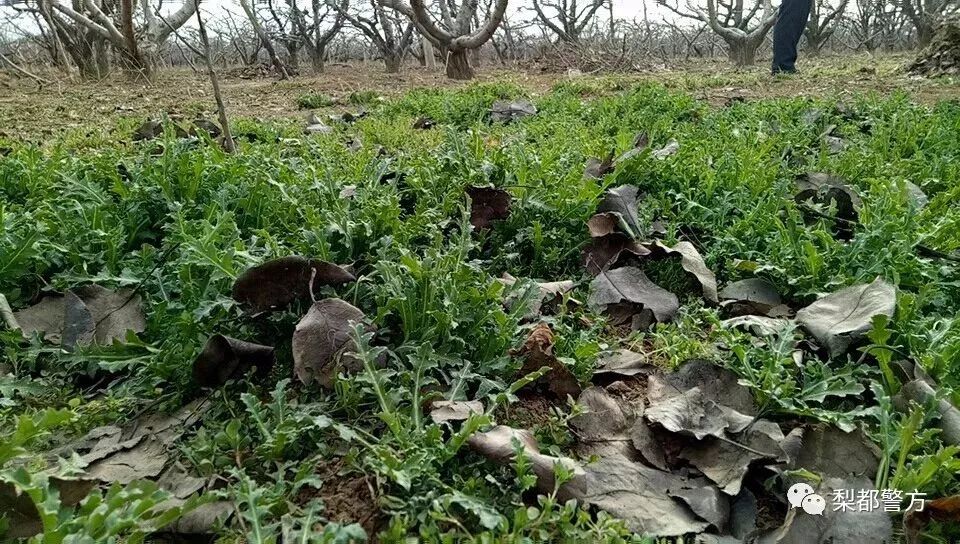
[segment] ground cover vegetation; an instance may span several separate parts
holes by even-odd
[[[318,93],[290,105],[316,109],[309,122],[234,120],[237,152],[226,153],[208,123],[128,118],[109,130],[77,131],[39,145],[6,140],[0,164],[0,290],[6,299],[0,368],[0,535],[39,543],[173,541],[187,534],[225,542],[954,542],[960,489],[960,284],[957,277],[960,246],[960,106],[954,101],[921,107],[905,96],[734,101],[720,108],[659,86],[573,81],[536,97],[506,83],[476,85],[460,90],[418,89],[396,98],[333,107]],[[801,480],[819,491],[887,489],[928,494],[925,512],[832,512],[805,518],[787,505],[786,488]]]

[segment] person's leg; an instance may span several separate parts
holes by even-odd
[[[774,52],[772,69],[773,73],[785,72],[790,73],[795,71],[795,64],[797,57],[797,47],[807,23],[811,7],[811,0],[783,0],[781,5],[777,22],[774,28],[773,46]]]

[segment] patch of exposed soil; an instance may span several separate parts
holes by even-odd
[[[316,468],[316,473],[323,483],[320,489],[306,488],[296,497],[299,503],[304,504],[313,499],[320,499],[324,506],[323,516],[331,521],[344,524],[355,523],[360,524],[366,532],[371,542],[377,542],[376,535],[385,525],[387,518],[378,507],[378,501],[373,484],[364,474],[349,471],[342,458],[323,462]]]

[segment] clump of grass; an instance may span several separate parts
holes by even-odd
[[[333,98],[321,93],[310,92],[298,96],[296,100],[297,106],[300,109],[315,109],[333,106],[336,102]]]

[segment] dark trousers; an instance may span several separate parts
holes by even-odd
[[[790,73],[795,72],[795,64],[797,57],[797,47],[808,21],[811,9],[811,2],[816,0],[783,0],[779,12],[779,16],[774,28],[773,41],[773,62],[772,69],[773,73],[785,72]]]

